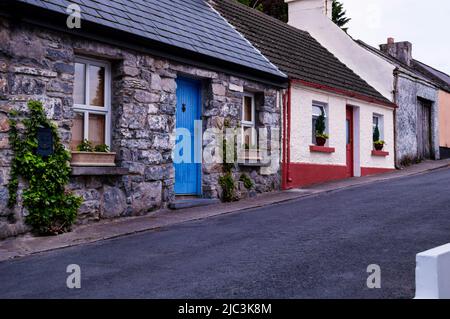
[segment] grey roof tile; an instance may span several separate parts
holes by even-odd
[[[131,33],[178,47],[207,55],[223,61],[230,62],[281,77],[286,77],[277,67],[268,60],[207,3],[207,0],[69,0],[15,0],[20,2],[27,3],[64,14],[68,3],[78,4],[82,10],[82,18],[88,21]]]

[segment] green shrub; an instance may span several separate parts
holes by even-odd
[[[94,150],[94,148],[91,142],[85,139],[84,141],[77,146],[77,151],[82,152],[93,152]]]
[[[237,200],[235,190],[235,182],[232,173],[229,172],[224,175],[220,177],[219,178],[219,185],[221,186],[222,190],[222,201],[225,202],[232,202]]]
[[[254,185],[252,181],[248,175],[244,173],[240,175],[240,181],[243,182],[246,189],[250,189],[253,188]]]
[[[375,143],[379,141],[380,139],[380,132],[378,126],[376,126],[373,131],[373,142]]]
[[[69,230],[76,218],[78,210],[82,202],[81,198],[66,191],[65,186],[68,183],[71,169],[68,163],[70,159],[70,153],[65,149],[58,136],[57,127],[47,119],[41,102],[35,101],[29,101],[28,106],[30,113],[28,118],[23,120],[25,131],[22,137],[17,128],[17,119],[10,120],[11,129],[9,135],[11,146],[14,153],[12,164],[10,181],[8,185],[9,195],[9,207],[13,209],[17,202],[18,181],[19,175],[28,183],[23,193],[23,205],[29,211],[25,221],[39,234],[57,234]],[[54,144],[54,153],[46,158],[35,154],[38,146],[37,131],[39,127],[50,128],[52,132]],[[18,115],[14,113],[9,114],[13,117]]]
[[[94,150],[95,152],[108,153],[110,149],[109,150],[109,146],[105,144],[100,144],[102,145],[97,145]]]
[[[326,133],[325,135],[326,126],[325,122],[325,118],[324,114],[321,114],[317,119],[315,127],[316,135],[317,136],[321,136],[325,137]]]
[[[235,188],[235,183],[232,171],[235,166],[235,162],[237,159],[236,148],[236,144],[234,139],[232,143],[228,143],[225,136],[223,138],[222,152],[223,166],[223,170],[225,174],[219,177],[219,184],[222,189],[222,201],[226,202],[230,202],[235,201],[238,199],[236,195]],[[227,162],[227,154],[234,154],[234,161],[230,163]],[[230,121],[226,118],[224,122],[224,127],[227,128],[230,126]]]

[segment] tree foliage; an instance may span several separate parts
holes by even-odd
[[[9,193],[9,207],[13,209],[16,204],[20,176],[28,183],[22,194],[24,208],[28,210],[26,221],[34,230],[41,234],[57,234],[68,230],[75,220],[82,201],[80,197],[74,195],[66,190],[65,185],[68,183],[71,169],[68,163],[70,159],[70,154],[61,142],[58,133],[57,126],[47,119],[41,102],[31,100],[28,104],[29,112],[29,117],[22,120],[25,131],[20,133],[18,127],[17,113],[11,112],[9,139],[14,155],[8,187]],[[39,128],[50,128],[53,136],[54,146],[53,154],[47,157],[42,157],[36,154],[38,146],[37,132]]]
[[[263,12],[284,22],[288,22],[288,5],[282,0],[236,0],[243,4]],[[332,5],[332,18],[333,22],[343,29],[346,33],[349,30],[346,26],[351,19],[346,17],[346,11],[344,8],[343,3],[337,0],[333,0]]]
[[[275,18],[284,22],[288,22],[288,5],[282,0],[237,0],[241,3],[248,6],[259,10]]]
[[[333,0],[332,7],[332,21],[337,25],[344,31],[347,33],[348,31],[348,27],[345,27],[351,19],[346,17],[346,10],[345,10],[343,5],[344,4],[339,1],[335,0]]]

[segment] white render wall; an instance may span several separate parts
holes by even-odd
[[[360,167],[394,169],[393,109],[317,90],[294,84],[292,88],[291,113],[291,134],[290,147],[292,163],[301,163],[346,166],[346,105],[354,107],[354,148],[355,176],[360,176]],[[335,152],[330,154],[311,152],[309,147],[312,143],[312,101],[321,102],[327,104],[327,129],[330,136],[327,146],[335,148]],[[374,113],[384,116],[384,139],[387,143],[384,149],[391,154],[387,157],[372,157],[373,143],[372,118]]]
[[[378,168],[386,168],[395,169],[394,126],[394,113],[393,108],[385,107],[374,104],[358,102],[346,101],[351,105],[355,105],[359,107],[360,111],[360,118],[361,128],[359,138],[361,146],[360,156],[361,158],[361,167]],[[389,152],[389,156],[383,157],[372,156],[373,144],[373,130],[372,126],[374,113],[376,114],[383,115],[383,127],[384,138],[386,144],[382,150]]]
[[[295,27],[308,32],[324,47],[338,58],[342,62],[367,82],[385,97],[393,102],[394,80],[394,66],[380,57],[363,48],[336,25],[324,13],[325,0],[293,0],[289,1],[285,0],[289,5],[289,24]]]

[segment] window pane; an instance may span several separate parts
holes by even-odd
[[[313,105],[313,110],[312,112],[313,116],[319,117],[319,116],[323,114],[325,115],[324,110],[325,109],[321,106],[319,106]]]
[[[106,130],[105,123],[106,123],[105,119],[105,115],[94,114],[90,113],[89,116],[89,141],[95,146],[103,144],[105,144],[105,128]]]
[[[249,122],[253,122],[252,109],[252,97],[246,96],[244,98],[244,113],[243,120]]]
[[[85,93],[85,89],[86,71],[85,73],[86,66],[85,64],[77,63],[75,63],[75,73],[74,94],[74,103],[77,104],[85,105],[86,103]]]
[[[243,138],[244,136],[244,145],[242,146],[252,148],[256,147],[256,144],[254,138],[254,128],[252,127],[244,127]]]
[[[105,85],[105,68],[101,67],[93,66],[91,65],[89,68],[89,83],[90,105],[95,106],[104,107],[105,105],[104,97]]]
[[[77,146],[83,141],[84,137],[84,114],[82,113],[75,113],[75,117],[73,121],[73,125],[71,130],[72,136],[70,147],[71,150],[76,150]]]
[[[314,117],[312,120],[312,143],[315,144],[316,142],[316,129],[317,117]]]

